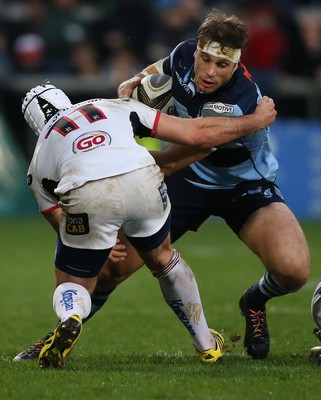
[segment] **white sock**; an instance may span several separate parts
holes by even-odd
[[[196,280],[194,275],[191,269],[175,250],[172,258],[169,264],[161,271],[153,272],[153,274],[158,280],[165,300],[190,333],[192,338],[192,343],[197,350],[202,351],[212,348],[216,348],[215,340],[210,333],[203,310]]]
[[[85,318],[89,315],[91,308],[91,298],[89,293],[85,287],[76,283],[68,282],[59,285],[56,289],[53,296],[53,307],[60,321],[63,321],[72,315],[77,314],[81,319]]]

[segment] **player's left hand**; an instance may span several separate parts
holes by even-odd
[[[130,98],[134,90],[141,82],[142,78],[138,76],[136,76],[132,78],[121,83],[118,88],[117,91],[117,93],[118,97],[123,98]]]

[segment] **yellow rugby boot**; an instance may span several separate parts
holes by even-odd
[[[216,331],[210,328],[210,332],[215,339],[216,341],[216,349],[209,349],[201,352],[201,351],[196,350],[196,351],[202,363],[215,363],[221,359],[223,355],[222,351],[223,349],[224,343],[224,339],[222,335]]]
[[[45,341],[38,358],[38,363],[41,368],[64,368],[67,362],[67,358],[70,352],[78,340],[80,336],[82,328],[82,319],[77,315],[73,315],[61,322],[60,322],[49,338]]]

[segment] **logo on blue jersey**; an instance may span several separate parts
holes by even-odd
[[[183,78],[179,75],[177,71],[175,71],[175,74],[179,83],[188,94],[189,92],[190,94],[191,90],[187,83],[184,82]]]
[[[229,104],[225,104],[220,102],[215,102],[217,103],[208,103],[204,104],[202,111],[202,116],[209,116],[215,114],[224,114],[222,113],[233,114],[234,112],[234,106]]]

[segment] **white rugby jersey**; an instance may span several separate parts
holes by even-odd
[[[49,120],[40,134],[28,172],[28,184],[36,199],[41,212],[49,211],[58,204],[58,196],[74,188],[80,187],[87,182],[126,173],[155,163],[154,159],[145,147],[139,145],[135,140],[129,116],[132,111],[137,112],[142,123],[147,127],[156,129],[157,119],[157,111],[131,99],[93,99],[74,105],[66,110],[59,112]]]

